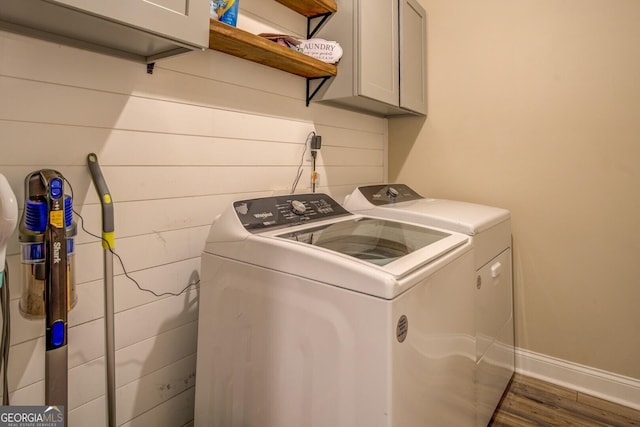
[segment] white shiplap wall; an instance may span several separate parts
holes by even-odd
[[[115,202],[116,226],[116,248],[129,272],[144,286],[159,292],[181,290],[200,269],[200,254],[212,220],[231,200],[289,192],[308,133],[314,130],[324,138],[318,161],[319,189],[341,201],[357,184],[378,183],[386,179],[387,120],[316,104],[304,107],[304,79],[213,51],[187,54],[158,63],[152,76],[147,74],[144,65],[0,31],[0,172],[7,177],[22,207],[24,195],[23,180],[29,172],[43,168],[59,169],[74,187],[74,207],[84,216],[87,229],[100,233],[100,206],[86,166],[87,153],[96,152]],[[158,298],[140,291],[123,274],[116,261],[116,369],[118,425],[131,426],[178,426],[190,423],[193,417],[198,301],[197,288],[178,297]],[[78,304],[70,314],[69,351],[70,427],[104,425],[105,403],[104,395],[103,250],[99,241],[80,230],[77,239],[76,265]],[[26,320],[17,313],[21,284],[17,231],[10,242],[8,259],[11,276],[11,350],[9,372],[11,404],[42,404],[44,400],[44,322]],[[296,33],[304,29],[304,19],[275,2],[245,0],[240,24]],[[309,191],[310,162],[305,162],[298,192]]]

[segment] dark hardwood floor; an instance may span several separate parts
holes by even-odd
[[[516,374],[513,379],[501,403],[495,413],[489,426],[494,427],[568,426],[583,426],[587,427],[596,426],[640,426],[640,411],[623,406],[579,392],[528,377]]]

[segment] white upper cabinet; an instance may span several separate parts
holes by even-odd
[[[343,0],[338,2],[338,12],[320,31],[317,37],[337,41],[343,47],[344,53],[338,65],[338,76],[333,78],[320,89],[316,100],[387,116],[406,114],[426,115],[426,13],[417,0]]]
[[[209,0],[7,0],[0,0],[0,29],[17,32],[104,53],[146,62],[152,62],[160,58],[192,50],[201,50],[208,47],[209,21]]]

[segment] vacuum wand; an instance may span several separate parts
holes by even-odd
[[[114,316],[113,253],[115,243],[114,234],[114,221],[113,204],[109,190],[100,168],[96,154],[90,153],[87,158],[88,167],[102,205],[102,234],[104,253],[104,292],[105,340],[106,380],[107,426],[112,427],[116,425],[115,363],[115,343]]]

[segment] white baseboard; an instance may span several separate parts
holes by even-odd
[[[559,359],[516,347],[516,358],[515,362],[516,372],[575,390],[632,408],[640,410],[640,380]]]

